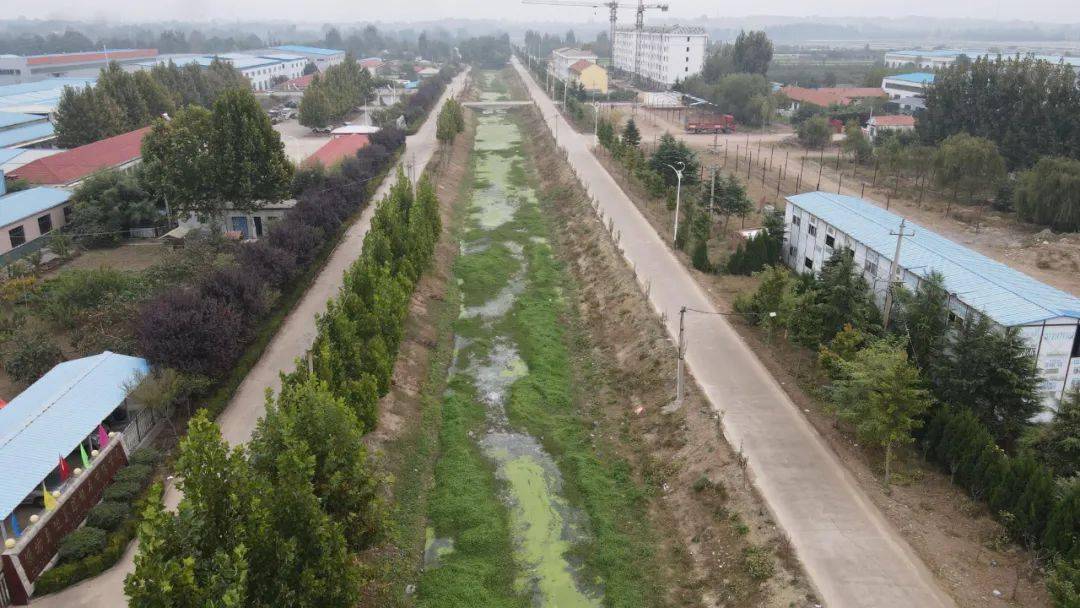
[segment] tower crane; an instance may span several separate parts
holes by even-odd
[[[614,68],[614,49],[617,18],[617,12],[619,8],[636,9],[635,29],[637,33],[635,37],[636,43],[634,65],[635,79],[639,71],[641,33],[644,28],[644,14],[646,10],[657,9],[665,12],[669,9],[669,5],[665,3],[653,3],[647,4],[642,0],[638,0],[637,4],[620,3],[614,0],[604,1],[576,0],[522,0],[523,4],[549,5],[556,6],[568,6],[596,8],[605,7],[609,9],[610,31],[609,35],[610,53],[610,67]]]

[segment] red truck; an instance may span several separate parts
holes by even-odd
[[[686,132],[691,134],[704,133],[734,133],[736,129],[735,119],[731,114],[726,114],[703,121],[689,122],[686,126]]]

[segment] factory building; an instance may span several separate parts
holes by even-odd
[[[300,45],[283,45],[272,48],[275,51],[301,56],[305,58],[316,65],[320,72],[324,71],[331,66],[339,64],[343,62],[346,54],[344,50],[330,49]]]
[[[905,222],[896,276],[908,290],[915,291],[932,272],[942,274],[952,321],[959,323],[975,314],[985,316],[997,326],[1018,328],[1036,360],[1042,379],[1040,394],[1048,408],[1054,408],[1068,389],[1080,386],[1080,299],[1046,284],[911,222]],[[785,218],[786,227],[783,260],[792,268],[801,273],[817,273],[836,251],[849,251],[879,304],[883,307],[889,274],[902,218],[861,198],[822,192],[809,192],[788,197]]]
[[[24,56],[6,54],[0,56],[0,84],[9,84],[33,82],[50,78],[80,76],[93,76],[110,62],[114,61],[124,63],[150,59],[158,55],[157,49],[104,49],[99,51],[48,54]]]

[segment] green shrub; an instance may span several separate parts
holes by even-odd
[[[1080,559],[1071,562],[1063,559],[1056,562],[1050,572],[1047,581],[1047,587],[1056,608],[1075,608],[1080,605]]]
[[[101,529],[89,526],[84,526],[67,535],[60,543],[58,554],[60,562],[67,562],[84,558],[88,556],[100,553],[106,547],[106,532]]]
[[[149,480],[153,472],[153,468],[145,464],[133,464],[119,470],[114,477],[112,483],[125,483],[129,482],[138,484],[140,488],[145,486]]]
[[[131,454],[129,461],[129,465],[140,465],[155,466],[160,460],[161,456],[159,452],[151,448],[140,448]]]
[[[137,519],[133,517],[128,519],[120,529],[108,535],[105,548],[101,553],[89,556],[83,559],[59,564],[44,572],[35,583],[35,594],[39,596],[59,591],[79,582],[97,575],[116,564],[123,555],[130,542],[134,539]]]
[[[770,579],[775,573],[775,565],[771,555],[765,548],[748,548],[744,550],[744,566],[749,576],[755,580],[760,581],[764,581]]]
[[[111,531],[115,530],[121,526],[131,514],[130,506],[126,503],[108,501],[104,501],[92,508],[87,515],[87,526],[104,530]]]
[[[103,499],[107,501],[122,502],[130,502],[136,498],[141,492],[142,488],[140,484],[132,481],[126,481],[124,482],[114,483],[106,488],[103,494]]]

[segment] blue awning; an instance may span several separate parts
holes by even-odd
[[[150,370],[145,359],[107,352],[59,364],[0,410],[0,516],[7,517],[58,465],[59,457],[69,455],[114,410],[122,404],[127,395],[129,386]]]

